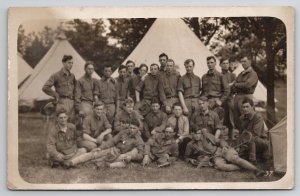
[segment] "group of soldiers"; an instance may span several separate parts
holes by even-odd
[[[94,68],[93,62],[86,62],[83,76],[77,80],[71,71],[73,64],[73,57],[65,54],[62,59],[63,68],[51,76],[44,85],[42,90],[55,99],[56,107],[56,119],[48,134],[47,147],[47,156],[52,167],[62,165],[66,167],[73,167],[82,163],[93,163],[99,166],[118,167],[125,167],[130,162],[136,162],[146,166],[154,162],[159,167],[169,166],[179,159],[199,168],[212,166],[223,171],[234,171],[242,168],[254,172],[259,176],[265,173],[256,167],[258,153],[265,158],[269,150],[269,143],[264,128],[264,119],[254,110],[253,96],[258,80],[257,73],[251,68],[251,58],[247,56],[241,56],[240,61],[244,69],[237,77],[232,72],[229,59],[220,59],[221,73],[216,70],[217,59],[212,56],[207,57],[207,63],[208,71],[200,78],[193,70],[196,65],[193,59],[187,59],[184,63],[186,74],[181,76],[176,69],[174,60],[168,58],[167,54],[163,53],[159,56],[160,65],[154,63],[150,65],[150,73],[146,64],[136,67],[134,61],[128,60],[125,65],[119,65],[117,78],[112,78],[112,66],[104,66],[102,79],[98,80],[93,78]],[[78,120],[78,116],[82,119],[82,123]]]

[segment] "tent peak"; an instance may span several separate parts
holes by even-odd
[[[67,38],[64,32],[62,31],[61,31],[57,34],[56,39],[59,40],[66,40]]]

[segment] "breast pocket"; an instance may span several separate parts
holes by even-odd
[[[192,88],[191,87],[191,81],[190,83],[189,79],[183,81],[183,85],[184,89]]]

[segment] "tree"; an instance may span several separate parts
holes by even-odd
[[[201,24],[200,33],[195,32],[196,35],[200,34],[202,40],[205,39],[204,43],[214,49],[219,48],[216,53],[217,56],[225,56],[229,55],[232,57],[236,57],[243,53],[250,53],[252,56],[253,68],[257,71],[259,78],[267,88],[267,114],[268,124],[271,126],[276,123],[274,93],[274,86],[276,62],[277,55],[279,51],[283,51],[283,54],[286,54],[286,31],[285,26],[279,19],[271,17],[234,17],[230,18],[219,18],[217,21],[216,18],[201,18],[197,21],[205,21]],[[193,30],[198,29],[197,25],[194,24],[195,19],[187,19],[186,22],[193,26]],[[286,55],[282,55],[283,60],[286,62]],[[214,36],[216,42],[212,44],[212,39]],[[220,44],[217,40],[221,40],[225,45]]]

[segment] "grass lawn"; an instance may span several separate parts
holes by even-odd
[[[163,168],[157,168],[153,165],[149,167],[144,168],[140,165],[136,164],[130,164],[127,168],[121,169],[118,168],[114,169],[102,168],[104,169],[96,169],[90,166],[83,165],[68,170],[61,168],[49,168],[45,156],[46,149],[45,145],[46,139],[46,134],[45,130],[46,122],[38,113],[31,113],[27,114],[19,114],[19,171],[22,178],[29,183],[114,183],[112,182],[119,183],[137,182],[135,183],[160,182],[250,182],[271,181],[275,181],[281,178],[281,176],[274,175],[269,177],[263,177],[257,178],[253,173],[245,171],[225,172],[220,171],[213,168],[195,168],[181,161],[179,161],[169,167]],[[278,121],[286,115],[286,86],[277,83],[275,93],[278,103],[276,106],[278,110],[277,115]],[[272,168],[272,162],[271,160],[265,163],[259,163],[257,167],[269,170]]]

